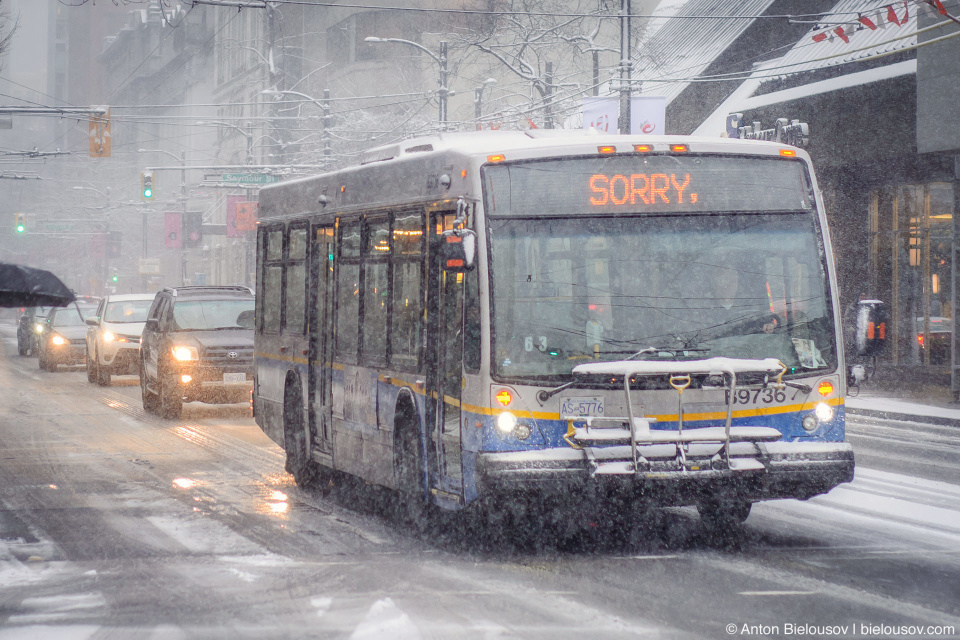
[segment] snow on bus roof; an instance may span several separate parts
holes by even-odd
[[[666,360],[634,361],[630,360],[582,364],[575,366],[572,373],[582,375],[638,375],[673,374],[706,374],[727,372],[740,373],[759,372],[780,374],[784,369],[784,365],[777,358],[755,359],[744,359],[720,357],[699,360],[683,361]]]

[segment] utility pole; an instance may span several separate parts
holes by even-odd
[[[323,89],[323,96],[322,110],[323,114],[323,134],[322,138],[323,144],[323,154],[326,161],[331,155],[331,140],[330,129],[332,122],[332,118],[330,104],[330,89]]]
[[[441,131],[445,131],[448,120],[448,98],[449,92],[447,84],[447,41],[440,41],[439,65],[440,67],[440,87],[439,92],[440,108],[440,123]]]
[[[546,129],[554,129],[552,101],[553,95],[553,63],[549,61],[545,63],[545,72],[544,76],[545,90],[544,125]]]
[[[283,75],[282,65],[283,55],[277,56],[276,45],[277,17],[274,3],[266,1],[265,8],[267,13],[268,41],[267,61],[268,65],[268,82],[272,91],[282,91]],[[276,137],[277,152],[275,156],[277,164],[283,164],[285,155],[284,148],[286,139],[285,130],[275,123],[272,130]],[[270,114],[275,117],[279,115],[279,109],[275,99]],[[278,69],[278,58],[281,63]],[[279,122],[274,119],[274,123]]]
[[[630,0],[621,0],[620,17],[621,26],[620,75],[620,103],[618,127],[620,134],[629,134],[631,130],[631,78],[632,74],[631,49],[631,27],[630,23],[631,5]]]

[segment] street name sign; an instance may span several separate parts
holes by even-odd
[[[220,180],[224,183],[249,184],[272,184],[280,181],[279,176],[256,173],[223,173]]]

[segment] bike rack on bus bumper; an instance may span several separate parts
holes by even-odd
[[[706,475],[722,475],[765,470],[765,465],[759,458],[757,443],[777,441],[783,436],[776,428],[756,426],[732,426],[733,412],[732,404],[737,390],[737,374],[758,373],[766,376],[760,388],[772,387],[780,390],[785,386],[781,378],[787,368],[778,359],[751,360],[719,357],[693,361],[623,361],[581,364],[573,369],[575,375],[623,376],[627,417],[561,416],[569,426],[564,440],[574,448],[583,450],[591,467],[591,475],[643,474],[660,476],[695,472]],[[685,429],[683,425],[683,392],[691,385],[691,375],[721,375],[726,385],[710,389],[726,389],[726,425]],[[630,380],[642,376],[668,376],[669,385],[678,392],[678,424],[676,430],[651,429],[655,418],[635,416],[631,395]],[[641,449],[656,449],[657,444],[675,446],[675,456],[671,463],[654,462],[643,455]],[[720,445],[720,449],[706,461],[688,459],[692,444]],[[735,443],[747,443],[755,455],[731,457],[731,446]],[[618,445],[630,445],[630,460],[624,461]]]

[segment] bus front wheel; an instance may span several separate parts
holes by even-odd
[[[283,424],[284,428],[284,440],[286,455],[286,468],[293,476],[297,486],[307,486],[317,478],[318,468],[311,458],[304,420],[303,402],[299,384],[294,380],[287,382],[284,397]]]
[[[752,505],[749,501],[737,499],[727,500],[709,500],[699,503],[697,507],[701,520],[708,529],[717,530],[740,526],[746,521],[750,513]]]
[[[427,531],[431,514],[430,505],[426,502],[423,479],[423,458],[415,415],[408,409],[402,410],[398,411],[396,422],[395,461],[396,482],[401,503],[402,517],[420,533]]]

